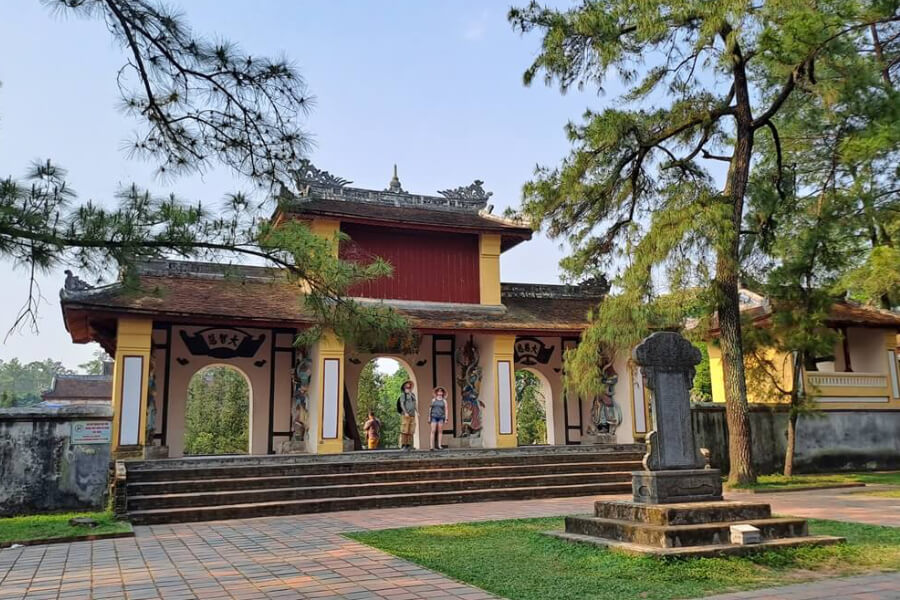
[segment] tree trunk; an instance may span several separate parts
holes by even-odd
[[[745,70],[742,59],[738,53],[734,68],[736,140],[723,195],[732,206],[731,221],[723,230],[722,239],[718,248],[716,272],[714,283],[717,294],[717,310],[720,334],[729,442],[729,482],[733,484],[751,484],[756,481],[751,452],[751,432],[743,356],[739,301],[739,249],[744,199],[750,172],[753,141],[752,117]]]
[[[793,471],[793,466],[796,442],[796,427],[799,415],[795,411],[791,411],[789,418],[787,430],[787,445],[786,449],[784,469],[783,473],[785,477],[792,477]]]

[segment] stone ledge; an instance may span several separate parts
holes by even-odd
[[[547,531],[544,535],[572,542],[588,544],[630,554],[646,556],[682,558],[712,557],[721,556],[738,556],[752,554],[769,550],[774,550],[804,546],[820,546],[846,542],[846,538],[830,536],[810,536],[799,538],[789,538],[764,541],[758,544],[746,545],[725,544],[710,546],[671,548],[661,548],[558,531]]]
[[[855,483],[826,484],[818,485],[813,485],[802,487],[784,487],[765,489],[754,489],[730,488],[726,490],[728,493],[751,494],[787,493],[834,489],[855,488],[866,487],[866,483]]]
[[[134,531],[118,532],[102,534],[85,534],[28,540],[16,541],[0,542],[0,549],[8,548],[14,545],[25,546],[29,546],[87,541],[93,541],[97,540],[135,537]]]

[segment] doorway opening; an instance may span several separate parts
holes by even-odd
[[[201,368],[189,381],[185,408],[185,423],[184,456],[249,454],[250,386],[248,379],[241,371],[233,367],[222,365],[215,365]]]
[[[368,420],[368,414],[371,410],[380,423],[379,440],[376,449],[399,449],[399,439],[401,418],[396,409],[396,404],[401,392],[401,385],[409,379],[415,384],[415,379],[408,365],[398,359],[390,357],[375,357],[366,364],[360,373],[355,408],[355,416],[358,430],[363,441],[363,448],[367,447],[365,426]],[[420,411],[422,406],[421,390],[416,385],[415,390]]]
[[[537,371],[526,368],[515,371],[516,399],[517,440],[519,446],[542,445],[547,445],[547,413],[548,407],[552,406],[552,393],[550,384],[546,377]]]

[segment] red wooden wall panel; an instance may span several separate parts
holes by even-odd
[[[480,303],[478,235],[396,229],[357,224],[342,223],[341,228],[352,240],[341,245],[341,258],[366,262],[377,256],[389,262],[394,268],[392,277],[363,283],[351,290],[351,295],[364,297],[445,302]]]

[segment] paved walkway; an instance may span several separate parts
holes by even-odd
[[[895,600],[900,599],[900,573],[881,574],[822,580],[810,583],[706,597],[704,600]]]
[[[161,598],[172,600],[232,598],[237,600],[319,598],[414,600],[419,599],[485,599],[494,597],[479,589],[460,584],[437,573],[344,538],[340,534],[348,531],[495,519],[536,517],[590,512],[594,497],[447,505],[160,526],[136,527],[136,538],[27,547],[0,551],[0,600],[39,599],[139,599]],[[785,514],[900,525],[898,500],[872,497],[838,498],[847,492],[821,492],[757,495],[751,498],[772,502],[775,511]],[[789,596],[786,588],[727,596],[731,598],[811,598],[900,599],[900,576],[889,575],[842,587],[844,579],[798,586]],[[821,594],[841,589],[844,593],[830,596]],[[848,596],[849,591],[870,594]]]

